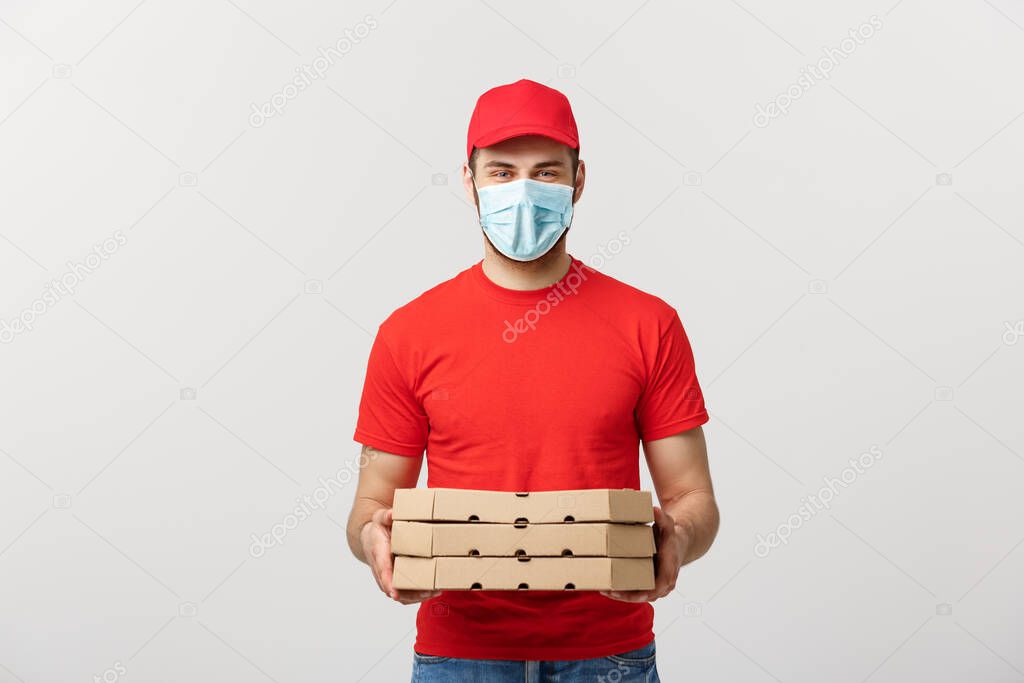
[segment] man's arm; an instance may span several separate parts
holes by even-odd
[[[362,459],[366,464],[361,467],[356,494],[347,525],[347,538],[350,549],[357,559],[369,565],[380,589],[391,598],[404,604],[419,602],[440,593],[435,591],[400,591],[393,588],[393,565],[390,542],[392,521],[391,512],[395,490],[399,488],[411,488],[416,486],[422,463],[422,456],[410,457],[387,453],[363,445]]]
[[[605,592],[608,597],[633,602],[653,601],[674,591],[679,570],[682,566],[699,558],[708,551],[718,531],[719,515],[713,492],[703,430],[699,427],[680,434],[644,443],[644,450],[661,509],[655,508],[655,530],[658,558],[655,589],[651,591]]]

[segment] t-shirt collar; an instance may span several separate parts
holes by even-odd
[[[530,290],[517,290],[505,288],[491,281],[483,271],[483,260],[474,265],[472,269],[472,278],[484,291],[489,297],[508,303],[534,305],[545,298],[553,288],[557,288],[564,283],[569,276],[580,272],[584,265],[581,261],[570,255],[571,262],[568,270],[557,282],[543,288]]]

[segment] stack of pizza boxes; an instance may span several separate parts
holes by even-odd
[[[598,489],[523,493],[434,488],[396,490],[393,509],[392,550],[395,556],[394,588],[408,590],[648,590],[654,588],[654,543],[652,498],[648,491]]]

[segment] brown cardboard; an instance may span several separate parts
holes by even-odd
[[[401,590],[625,590],[650,590],[654,588],[654,567],[652,558],[618,558],[584,557],[534,558],[526,560],[504,557],[412,557],[400,556],[395,558],[394,575],[394,587]]]
[[[653,521],[653,508],[650,492],[627,489],[597,489],[524,493],[435,488],[396,489],[393,508],[394,520],[511,523],[522,522],[532,524],[580,522],[648,523]]]
[[[391,547],[393,554],[424,557],[439,556],[523,556],[536,557],[555,556],[650,557],[655,551],[653,531],[650,526],[634,524],[597,523],[512,525],[506,524],[447,523],[436,524],[395,520],[392,527]]]

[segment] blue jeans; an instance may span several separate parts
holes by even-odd
[[[597,683],[660,683],[656,668],[655,646],[653,642],[643,648],[612,656],[582,660],[558,661],[479,660],[414,654],[412,683],[574,683],[578,682]]]

